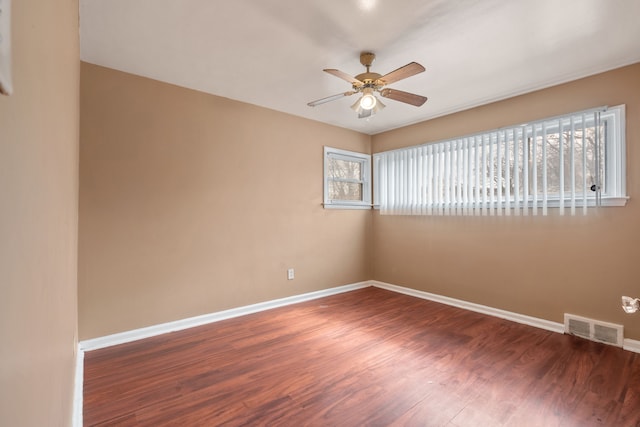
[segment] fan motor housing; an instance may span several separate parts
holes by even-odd
[[[378,73],[369,72],[365,72],[365,73],[358,74],[355,78],[365,83],[365,84],[370,83],[372,83],[379,79],[382,75]]]

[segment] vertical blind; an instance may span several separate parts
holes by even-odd
[[[382,214],[413,215],[548,215],[548,207],[558,207],[560,216],[568,212],[574,216],[578,210],[586,215],[587,207],[600,204],[604,163],[602,148],[606,122],[599,117],[604,107],[511,127],[503,128],[450,140],[379,153],[374,156],[376,171],[377,200]]]

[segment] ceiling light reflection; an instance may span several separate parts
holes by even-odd
[[[376,8],[377,2],[377,0],[358,0],[358,5],[360,9],[364,11],[369,12]]]

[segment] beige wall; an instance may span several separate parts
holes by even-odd
[[[631,199],[625,208],[603,208],[598,212],[591,211],[587,217],[398,217],[373,215],[371,268],[374,279],[559,322],[563,322],[563,313],[567,312],[625,325],[625,333],[628,338],[640,339],[640,317],[625,315],[620,308],[620,295],[640,296],[640,169],[636,166],[640,164],[640,63],[606,73],[374,136],[371,143],[373,152],[430,142],[602,105],[626,104],[627,190]]]
[[[370,137],[288,115],[83,63],[81,78],[81,159],[79,273],[80,338],[86,339],[206,313],[368,279],[384,281],[559,322],[566,312],[624,324],[628,338],[640,339],[640,321],[621,312],[618,301],[622,294],[640,295],[640,264],[636,247],[640,239],[639,170],[629,167],[627,187],[631,199],[626,208],[605,208],[584,217],[457,218],[453,217],[389,217],[366,211],[334,211],[321,209],[322,145],[368,152],[413,145],[602,105],[627,104],[627,165],[639,163],[640,64]],[[296,280],[286,281],[286,268],[296,268]]]
[[[79,95],[78,1],[19,0],[13,2],[12,18],[14,94],[9,97],[0,96],[0,286],[2,293],[0,300],[0,425],[21,427],[68,426],[71,422],[72,399],[77,327],[77,227]]]
[[[324,210],[321,205],[323,144],[368,153],[370,138],[361,134],[226,99],[83,63],[81,67],[81,110],[79,284],[79,324],[81,340],[254,303],[365,280],[370,277],[367,267],[370,211]],[[286,281],[286,269],[295,268],[296,280]]]

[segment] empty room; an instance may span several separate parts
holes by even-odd
[[[0,300],[0,426],[433,426],[638,426],[640,422],[640,211],[638,204],[640,151],[640,2],[634,0],[419,1],[415,0],[275,1],[0,0],[0,285],[5,294]]]

